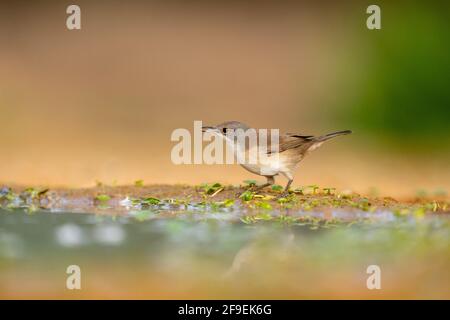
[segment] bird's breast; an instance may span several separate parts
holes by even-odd
[[[286,170],[286,162],[284,158],[281,154],[276,154],[267,156],[259,157],[257,163],[252,163],[246,162],[241,164],[244,168],[253,173],[264,176],[271,176],[276,175]]]

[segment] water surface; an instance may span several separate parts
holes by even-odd
[[[425,218],[400,217],[384,212],[376,214],[371,220],[362,212],[351,222],[332,221],[326,222],[315,218],[292,222],[281,219],[266,221],[262,220],[247,224],[236,218],[233,209],[222,212],[159,212],[130,210],[127,214],[109,215],[40,211],[29,213],[20,210],[0,211],[0,293],[3,298],[29,297],[34,298],[297,298],[359,297],[380,298],[449,298],[450,242],[449,221],[446,215],[432,215]],[[82,273],[82,290],[68,290],[66,286],[66,270],[69,265],[79,265]],[[374,264],[380,266],[382,273],[382,290],[367,290],[367,267]]]

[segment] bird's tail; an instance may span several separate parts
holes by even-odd
[[[322,142],[338,136],[350,134],[353,132],[350,130],[342,130],[344,131],[339,131],[330,133],[325,135],[313,138],[314,141],[317,142]]]

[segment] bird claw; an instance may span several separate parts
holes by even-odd
[[[236,193],[235,196],[236,198],[240,198],[240,197],[245,191],[240,192],[242,191],[240,191]]]
[[[277,196],[277,199],[285,198],[289,196],[291,194],[287,191],[285,191],[283,192]]]

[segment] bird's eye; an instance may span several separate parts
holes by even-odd
[[[227,130],[227,128],[222,128],[222,133],[225,134],[226,134]]]

